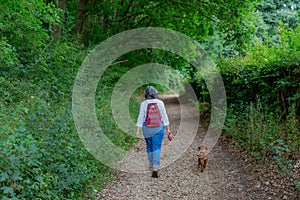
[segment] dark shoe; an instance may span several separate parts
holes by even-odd
[[[155,171],[152,172],[152,177],[154,178],[158,178],[158,171],[153,170]]]

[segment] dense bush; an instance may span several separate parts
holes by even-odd
[[[289,106],[295,103],[297,114],[300,114],[300,89],[299,85],[300,75],[300,41],[299,37],[300,33],[300,26],[296,30],[286,30],[282,29],[281,38],[281,43],[277,46],[271,43],[262,43],[259,41],[253,46],[249,48],[247,55],[244,57],[239,57],[232,59],[224,59],[218,64],[226,87],[226,91],[228,102],[237,108],[235,109],[240,109],[243,104],[249,105],[250,102],[255,102],[258,100],[263,103],[266,108],[272,110],[278,109],[286,115],[288,114]]]
[[[300,127],[299,123],[300,105],[300,36],[300,27],[294,30],[287,30],[281,29],[281,37],[280,44],[276,45],[272,43],[263,43],[259,41],[253,46],[250,47],[246,56],[229,59],[223,58],[218,64],[225,85],[228,104],[228,110],[225,128],[226,135],[233,140],[236,145],[241,147],[249,152],[262,167],[268,159],[272,159],[277,163],[278,167],[282,172],[291,173],[292,166],[296,163],[300,155]],[[295,182],[291,184],[299,184]]]
[[[5,123],[1,128],[1,132],[6,134],[1,134],[1,154],[5,159],[1,160],[0,164],[1,168],[1,189],[0,193],[2,199],[14,198],[34,199],[38,198],[45,199],[71,199],[78,198],[87,192],[93,181],[98,181],[103,180],[105,175],[104,170],[107,169],[94,159],[84,148],[74,128],[72,117],[70,110],[70,103],[57,105],[48,102],[41,97],[33,95],[17,104],[15,108],[5,109],[10,115],[1,116],[1,121]]]
[[[0,106],[1,110],[0,143],[1,154],[0,165],[0,199],[84,199],[89,195],[93,198],[94,189],[99,190],[102,183],[110,180],[112,170],[99,162],[86,150],[75,129],[71,111],[71,100],[73,84],[77,71],[88,51],[74,43],[68,42],[57,42],[52,44],[40,56],[38,60],[30,66],[24,65],[25,70],[22,74],[18,68],[14,68],[19,61],[14,56],[14,49],[3,40],[2,45],[3,56],[7,56],[6,63],[2,63],[3,69],[0,78],[1,93]],[[126,150],[128,150],[131,144],[136,141],[133,137],[127,135],[119,130],[113,119],[110,106],[110,97],[115,83],[126,70],[117,67],[109,69],[103,76],[97,95],[97,102],[98,114],[101,113],[99,120],[101,126],[112,141]],[[134,115],[139,110],[135,101],[131,101],[131,109]]]
[[[1,46],[1,55],[4,59],[1,64],[0,89],[1,96],[0,105],[1,109],[0,146],[1,151],[0,168],[0,193],[1,199],[82,199],[87,195],[93,193],[93,188],[99,189],[102,182],[107,180],[108,174],[111,170],[99,162],[86,150],[76,132],[73,121],[71,110],[71,95],[73,83],[77,71],[87,51],[76,44],[68,42],[57,42],[52,44],[41,54],[36,62],[28,64],[23,63],[22,69],[17,66],[22,63],[16,57],[14,48],[2,39]],[[110,113],[105,108],[101,112]]]
[[[276,160],[279,166],[283,171],[287,171],[291,165],[289,165],[299,157],[300,149],[299,150],[300,132],[299,121],[295,113],[294,107],[292,106],[288,116],[284,122],[282,121],[279,113],[271,113],[265,110],[260,103],[256,105],[252,104],[242,113],[234,113],[229,111],[228,114],[225,128],[226,134],[228,137],[233,139],[236,145],[242,147],[250,153],[259,163],[263,165],[265,160],[270,157],[275,160]]]
[[[227,42],[227,49],[245,49],[241,46],[243,38],[249,38],[252,32],[239,21],[246,18],[254,4],[251,0],[242,4],[231,1],[218,3],[196,2],[186,6],[165,2],[141,1],[135,4],[124,1],[125,5],[108,1],[58,1],[44,0],[2,1],[0,9],[0,111],[0,199],[83,199],[92,196],[94,189],[99,190],[102,183],[110,179],[111,170],[99,162],[86,150],[76,132],[71,112],[71,95],[73,82],[80,65],[92,46],[113,34],[135,27],[165,25],[187,33],[198,38],[208,37],[216,46],[207,43],[213,53],[224,43]],[[218,64],[224,80],[228,98],[231,108],[226,127],[230,136],[260,161],[269,155],[281,165],[287,163],[299,153],[299,125],[297,117],[299,113],[299,67],[300,29],[293,31],[282,29],[279,46],[257,42],[255,46],[249,47],[247,56],[228,60],[224,59]],[[127,71],[138,65],[151,62],[157,62],[171,66],[185,76],[197,90],[202,101],[209,101],[209,94],[202,79],[196,75],[186,61],[168,52],[145,49],[129,53],[121,58],[125,65],[115,65],[104,73],[98,87],[96,97],[99,122],[105,133],[115,144],[126,150],[137,140],[119,130],[112,115],[110,98],[114,87],[119,78]],[[131,98],[130,109],[134,121],[137,117],[138,105],[135,100]],[[171,86],[176,86],[180,77],[167,72],[167,80]],[[213,18],[207,21],[199,12],[191,12],[190,8],[196,6]],[[207,8],[212,6],[216,12],[207,12]],[[66,3],[65,8],[61,4],[61,10],[54,4]],[[204,25],[203,30],[199,32],[199,24]],[[187,14],[173,17],[178,12]],[[217,35],[225,32],[227,36]],[[168,6],[161,7],[160,2]],[[225,42],[225,38],[234,40]],[[258,100],[261,106],[255,105]],[[214,23],[220,20],[220,25]],[[89,46],[79,46],[82,43]],[[216,36],[210,38],[211,33]],[[286,121],[282,121],[284,115]],[[281,111],[279,116],[277,110]]]
[[[59,10],[52,4],[47,4],[42,0],[29,0],[24,2],[8,1],[1,1],[0,14],[0,25],[1,37],[6,39],[10,45],[14,47],[15,51],[15,56],[24,64],[34,63],[35,61],[51,41],[50,34],[55,23],[59,22]]]

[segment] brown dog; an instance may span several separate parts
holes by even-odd
[[[207,147],[206,147],[202,145],[198,147],[198,155],[197,153],[198,159],[198,165],[201,170],[202,173],[206,167],[207,161],[208,161],[208,157],[205,152],[207,149]]]

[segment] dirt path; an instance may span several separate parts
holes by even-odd
[[[250,173],[242,170],[242,161],[228,151],[228,147],[220,139],[218,143],[209,154],[209,159],[205,173],[201,173],[197,167],[197,159],[196,155],[198,146],[206,133],[206,129],[200,125],[196,136],[192,143],[182,156],[170,165],[165,167],[160,170],[158,179],[151,178],[151,172],[146,170],[142,173],[136,173],[120,172],[115,181],[104,186],[103,191],[98,193],[98,199],[134,199],[141,200],[148,199],[173,200],[177,199],[198,200],[204,200],[209,199],[213,200],[254,199],[282,199],[279,197],[269,196],[261,189],[259,180],[252,177]],[[173,133],[176,137],[176,131],[181,123],[180,114],[180,108],[179,104],[171,101],[166,101],[166,107],[172,126]],[[168,158],[169,152],[166,152],[169,141],[165,137],[163,142],[161,162]],[[142,139],[135,147],[132,151],[140,153],[145,153],[145,143]]]

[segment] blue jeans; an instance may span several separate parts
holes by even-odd
[[[159,168],[160,164],[160,158],[161,150],[161,146],[164,135],[164,127],[163,122],[159,127],[151,128],[146,127],[144,123],[142,128],[146,143],[146,147],[149,163],[154,167],[155,167]]]

